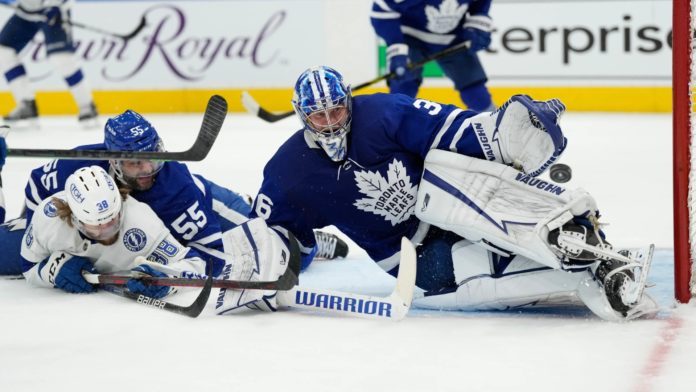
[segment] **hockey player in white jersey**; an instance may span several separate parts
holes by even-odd
[[[18,0],[15,14],[10,17],[0,32],[0,71],[4,76],[16,103],[16,108],[2,118],[6,123],[17,124],[34,121],[38,118],[38,110],[35,95],[30,86],[29,77],[20,59],[19,54],[40,30],[43,34],[47,57],[54,70],[64,79],[79,109],[78,120],[84,127],[96,127],[98,114],[93,99],[91,90],[83,73],[75,52],[75,47],[72,36],[72,28],[69,23],[72,0]]]
[[[399,268],[399,240],[403,235],[417,245],[418,260],[414,306],[442,309],[505,309],[541,303],[580,302],[606,320],[627,320],[657,311],[655,302],[643,291],[652,256],[652,246],[632,252],[618,251],[602,236],[596,202],[586,191],[569,189],[538,178],[565,150],[567,142],[558,123],[565,108],[559,100],[535,101],[528,96],[516,95],[494,112],[465,111],[454,106],[393,94],[353,95],[337,70],[321,66],[303,71],[296,84],[293,105],[304,126],[281,146],[264,168],[264,178],[251,215],[264,217],[269,225],[293,232],[305,250],[313,245],[312,228],[334,225],[359,245],[384,270],[395,276]]]
[[[127,282],[128,289],[132,292],[154,298],[162,298],[172,292],[171,287],[146,285],[136,277],[144,275],[161,277],[203,278],[205,274],[205,263],[195,249],[182,246],[172,235],[150,207],[120,192],[113,178],[100,166],[92,166],[76,170],[66,181],[65,190],[40,203],[23,237],[21,254],[24,264],[24,276],[31,285],[54,287],[73,293],[88,293],[96,290],[83,276],[84,272],[106,274],[131,270],[135,277]],[[222,234],[225,252],[218,255],[227,261],[219,278],[246,281],[270,281],[278,279],[288,266],[289,247],[279,234],[268,228],[262,219],[252,219]],[[218,314],[235,313],[246,308],[273,311],[277,309],[274,290],[232,290],[220,289],[214,310]]]
[[[205,272],[205,263],[194,250],[183,246],[175,240],[161,221],[147,205],[127,196],[122,196],[114,181],[105,170],[97,166],[78,169],[66,182],[65,190],[41,202],[22,240],[21,256],[24,261],[24,276],[31,285],[59,288],[72,293],[88,293],[96,289],[82,277],[82,272],[110,273],[131,270],[138,273],[159,277],[173,276],[180,277],[201,277]],[[133,278],[128,284],[129,291],[155,298],[162,298],[170,292],[170,288],[163,286],[147,286]]]

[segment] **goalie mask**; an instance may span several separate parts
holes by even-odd
[[[65,184],[66,198],[71,211],[71,219],[74,226],[84,235],[94,240],[105,241],[111,239],[120,231],[122,219],[122,198],[114,180],[104,169],[98,166],[81,168],[68,177]]]
[[[324,66],[317,66],[304,71],[297,80],[294,90],[293,105],[295,111],[305,126],[305,132],[309,132],[313,138],[333,161],[338,162],[344,160],[347,154],[347,135],[350,130],[351,119],[352,99],[350,88],[345,85],[342,76],[332,68]]]
[[[164,151],[164,146],[154,127],[139,114],[131,110],[127,110],[123,113],[108,120],[105,126],[104,142],[107,149],[113,151],[136,151],[141,152]],[[142,191],[150,189],[154,185],[156,173],[162,168],[163,162],[150,160],[111,160],[110,164],[118,180],[135,190]]]

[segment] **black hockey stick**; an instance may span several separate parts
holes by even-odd
[[[64,23],[72,26],[86,30],[121,39],[127,41],[135,37],[145,28],[147,24],[145,16],[142,16],[140,21],[134,30],[127,34],[120,34],[112,32],[96,27],[87,25],[77,22],[70,20],[65,21]]]
[[[127,41],[133,38],[139,34],[147,25],[146,20],[144,15],[134,30],[127,34],[120,34],[109,31],[96,27],[73,21],[68,19],[63,21],[63,23],[71,26],[94,32],[121,39]],[[5,3],[0,2],[0,5],[17,10],[18,7],[16,5]]]
[[[247,91],[242,92],[242,103],[246,110],[251,114],[255,115],[265,121],[273,123],[294,115],[294,111],[275,114],[263,108]],[[431,61],[435,61],[467,49],[471,46],[468,40],[457,45],[450,47],[431,56],[419,62],[409,64],[408,69],[412,70],[421,68]],[[357,91],[381,81],[391,79],[397,75],[393,72],[379,76],[371,80],[352,87],[352,91]]]
[[[281,290],[290,290],[299,283],[298,277],[301,265],[301,258],[299,246],[294,236],[289,233],[290,239],[290,258],[288,266],[283,274],[276,281],[240,281],[220,279],[212,279],[212,288],[238,289]],[[149,276],[138,277],[128,276],[86,274],[85,279],[92,284],[125,285],[128,280],[136,278],[148,285],[157,286],[186,287],[200,287],[208,284],[208,280],[198,279],[176,278],[157,278]]]
[[[205,307],[211,292],[213,279],[210,276],[205,282],[200,293],[191,305],[187,306],[176,305],[163,300],[153,298],[138,294],[132,293],[123,287],[110,285],[99,285],[102,289],[116,295],[133,300],[140,304],[151,307],[195,318],[202,312]]]
[[[52,158],[57,159],[83,159],[106,160],[114,159],[119,160],[151,160],[174,161],[201,161],[207,156],[223,125],[227,112],[227,103],[223,97],[214,94],[209,100],[198,135],[194,143],[188,150],[180,152],[142,152],[95,150],[69,150],[47,149],[7,149],[7,156]]]

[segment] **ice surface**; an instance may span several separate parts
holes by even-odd
[[[608,226],[605,231],[615,244],[632,247],[654,242],[658,247],[650,278],[657,285],[648,290],[663,307],[656,319],[622,323],[603,322],[583,309],[542,309],[508,312],[442,312],[414,310],[400,323],[363,320],[287,310],[272,314],[258,313],[218,317],[205,313],[195,320],[146,308],[107,293],[91,295],[69,295],[56,290],[29,288],[23,280],[0,280],[0,391],[122,391],[147,390],[176,391],[434,391],[696,391],[696,376],[692,369],[696,354],[696,310],[693,305],[673,307],[671,188],[671,119],[666,115],[567,114],[562,120],[570,144],[562,161],[573,167],[573,180],[567,185],[585,188],[595,196]],[[190,165],[191,169],[237,191],[254,195],[260,183],[263,164],[297,125],[292,118],[272,125],[245,115],[230,115],[208,159]],[[365,253],[353,245],[347,260],[316,263],[300,278],[303,285],[382,295],[390,291],[394,281],[369,261]],[[73,117],[42,118],[40,130],[13,130],[7,141],[11,148],[67,147],[101,141],[101,131],[78,131]],[[148,116],[171,151],[187,149],[200,126],[200,115]],[[11,157],[3,172],[9,218],[20,213],[28,170],[46,161]],[[196,292],[179,294],[176,302],[187,303]]]

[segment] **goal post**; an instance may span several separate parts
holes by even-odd
[[[673,165],[674,241],[675,263],[674,267],[675,285],[675,297],[679,302],[686,303],[692,298],[694,286],[692,276],[694,263],[693,258],[696,253],[694,248],[696,228],[692,227],[696,224],[691,203],[694,198],[692,184],[696,187],[691,171],[694,166],[692,162],[694,143],[692,139],[692,96],[691,92],[692,74],[692,55],[693,39],[692,16],[694,5],[693,0],[672,1],[673,11],[673,62],[672,66],[673,76],[672,84],[673,88]]]

